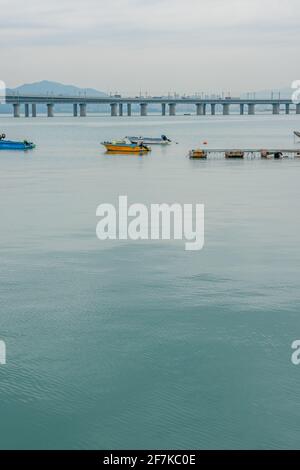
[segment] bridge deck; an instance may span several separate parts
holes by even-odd
[[[185,98],[163,97],[159,98],[149,97],[123,97],[105,96],[101,97],[97,96],[87,96],[81,95],[74,96],[66,95],[21,95],[7,94],[5,99],[7,103],[86,103],[101,104],[120,103],[124,104],[128,103],[167,104],[210,104],[231,105],[242,104],[246,105],[251,104],[275,104],[295,104],[291,99],[285,98],[272,98],[257,99],[237,98],[228,99],[222,98],[199,98],[195,97]]]

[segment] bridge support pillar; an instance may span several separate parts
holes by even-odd
[[[132,112],[131,105],[131,103],[127,103],[127,115],[130,116],[131,116]]]
[[[37,116],[37,112],[36,105],[35,103],[32,103],[32,117],[36,117]]]
[[[54,116],[54,112],[53,111],[54,107],[53,103],[48,103],[47,106],[47,115],[48,117],[52,117]]]
[[[166,103],[163,103],[161,104],[162,108],[162,116],[165,116],[166,114]]]
[[[176,112],[176,104],[174,103],[169,103],[169,115],[171,116],[175,116]]]
[[[76,117],[78,116],[78,107],[76,103],[74,103],[73,106],[73,116]]]
[[[29,104],[27,103],[25,103],[25,117],[29,117]]]
[[[141,116],[147,116],[147,103],[140,103],[140,112]]]
[[[255,113],[255,104],[253,103],[249,103],[248,106],[248,114],[250,115],[254,115]]]
[[[229,105],[230,104],[225,103],[223,105],[223,115],[229,115],[229,110],[230,112]]]
[[[123,116],[123,103],[119,103],[119,116]]]
[[[13,106],[13,114],[15,118],[21,117],[20,116],[20,105],[18,103],[14,103]]]
[[[285,113],[288,114],[290,113],[290,107],[289,103],[286,103],[285,108]]]
[[[81,103],[79,104],[80,112],[80,117],[86,117],[86,103]]]
[[[117,103],[112,103],[110,104],[111,110],[111,116],[113,117],[117,116]]]
[[[244,115],[244,104],[240,104],[240,115]]]
[[[297,104],[296,105],[296,114],[300,114],[300,103],[299,103]]]
[[[204,104],[200,103],[196,103],[196,115],[203,115],[205,114],[204,109]]]
[[[280,110],[280,106],[279,103],[273,103],[272,108],[273,106],[273,114],[279,114]]]
[[[211,105],[211,115],[215,115],[216,111],[216,105],[217,104],[213,103]]]

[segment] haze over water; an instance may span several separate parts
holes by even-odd
[[[300,337],[299,317],[300,297],[299,262],[299,234],[300,160],[265,161],[259,160],[229,161],[222,160],[192,161],[186,158],[189,149],[197,147],[206,139],[209,147],[294,147],[292,131],[299,128],[299,116],[245,115],[225,116],[128,117],[88,117],[84,119],[68,117],[26,119],[0,118],[1,130],[8,138],[33,140],[38,147],[29,153],[1,151],[0,156],[0,306],[0,336],[7,344],[7,366],[0,366],[0,448],[68,448],[72,449],[185,448],[300,448],[300,368],[291,364],[291,342]],[[103,202],[117,203],[118,195],[128,195],[129,203],[205,203],[205,246],[201,252],[184,251],[184,242],[100,242],[96,237],[96,207]],[[148,155],[106,155],[99,142],[128,135],[156,135],[165,134],[176,142],[166,148],[156,147]]]

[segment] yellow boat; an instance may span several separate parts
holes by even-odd
[[[189,158],[192,159],[206,159],[207,157],[207,152],[201,149],[194,149],[189,151]]]
[[[107,152],[122,153],[145,153],[151,151],[151,148],[142,143],[142,142],[138,144],[134,144],[130,142],[124,141],[112,141],[110,142],[103,142],[102,145],[106,148]]]

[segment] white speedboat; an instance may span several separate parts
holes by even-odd
[[[161,135],[161,136],[157,138],[153,137],[133,136],[127,136],[126,138],[130,140],[131,143],[137,144],[142,142],[142,143],[147,145],[148,144],[154,145],[155,144],[166,145],[171,143],[171,140],[164,135]]]

